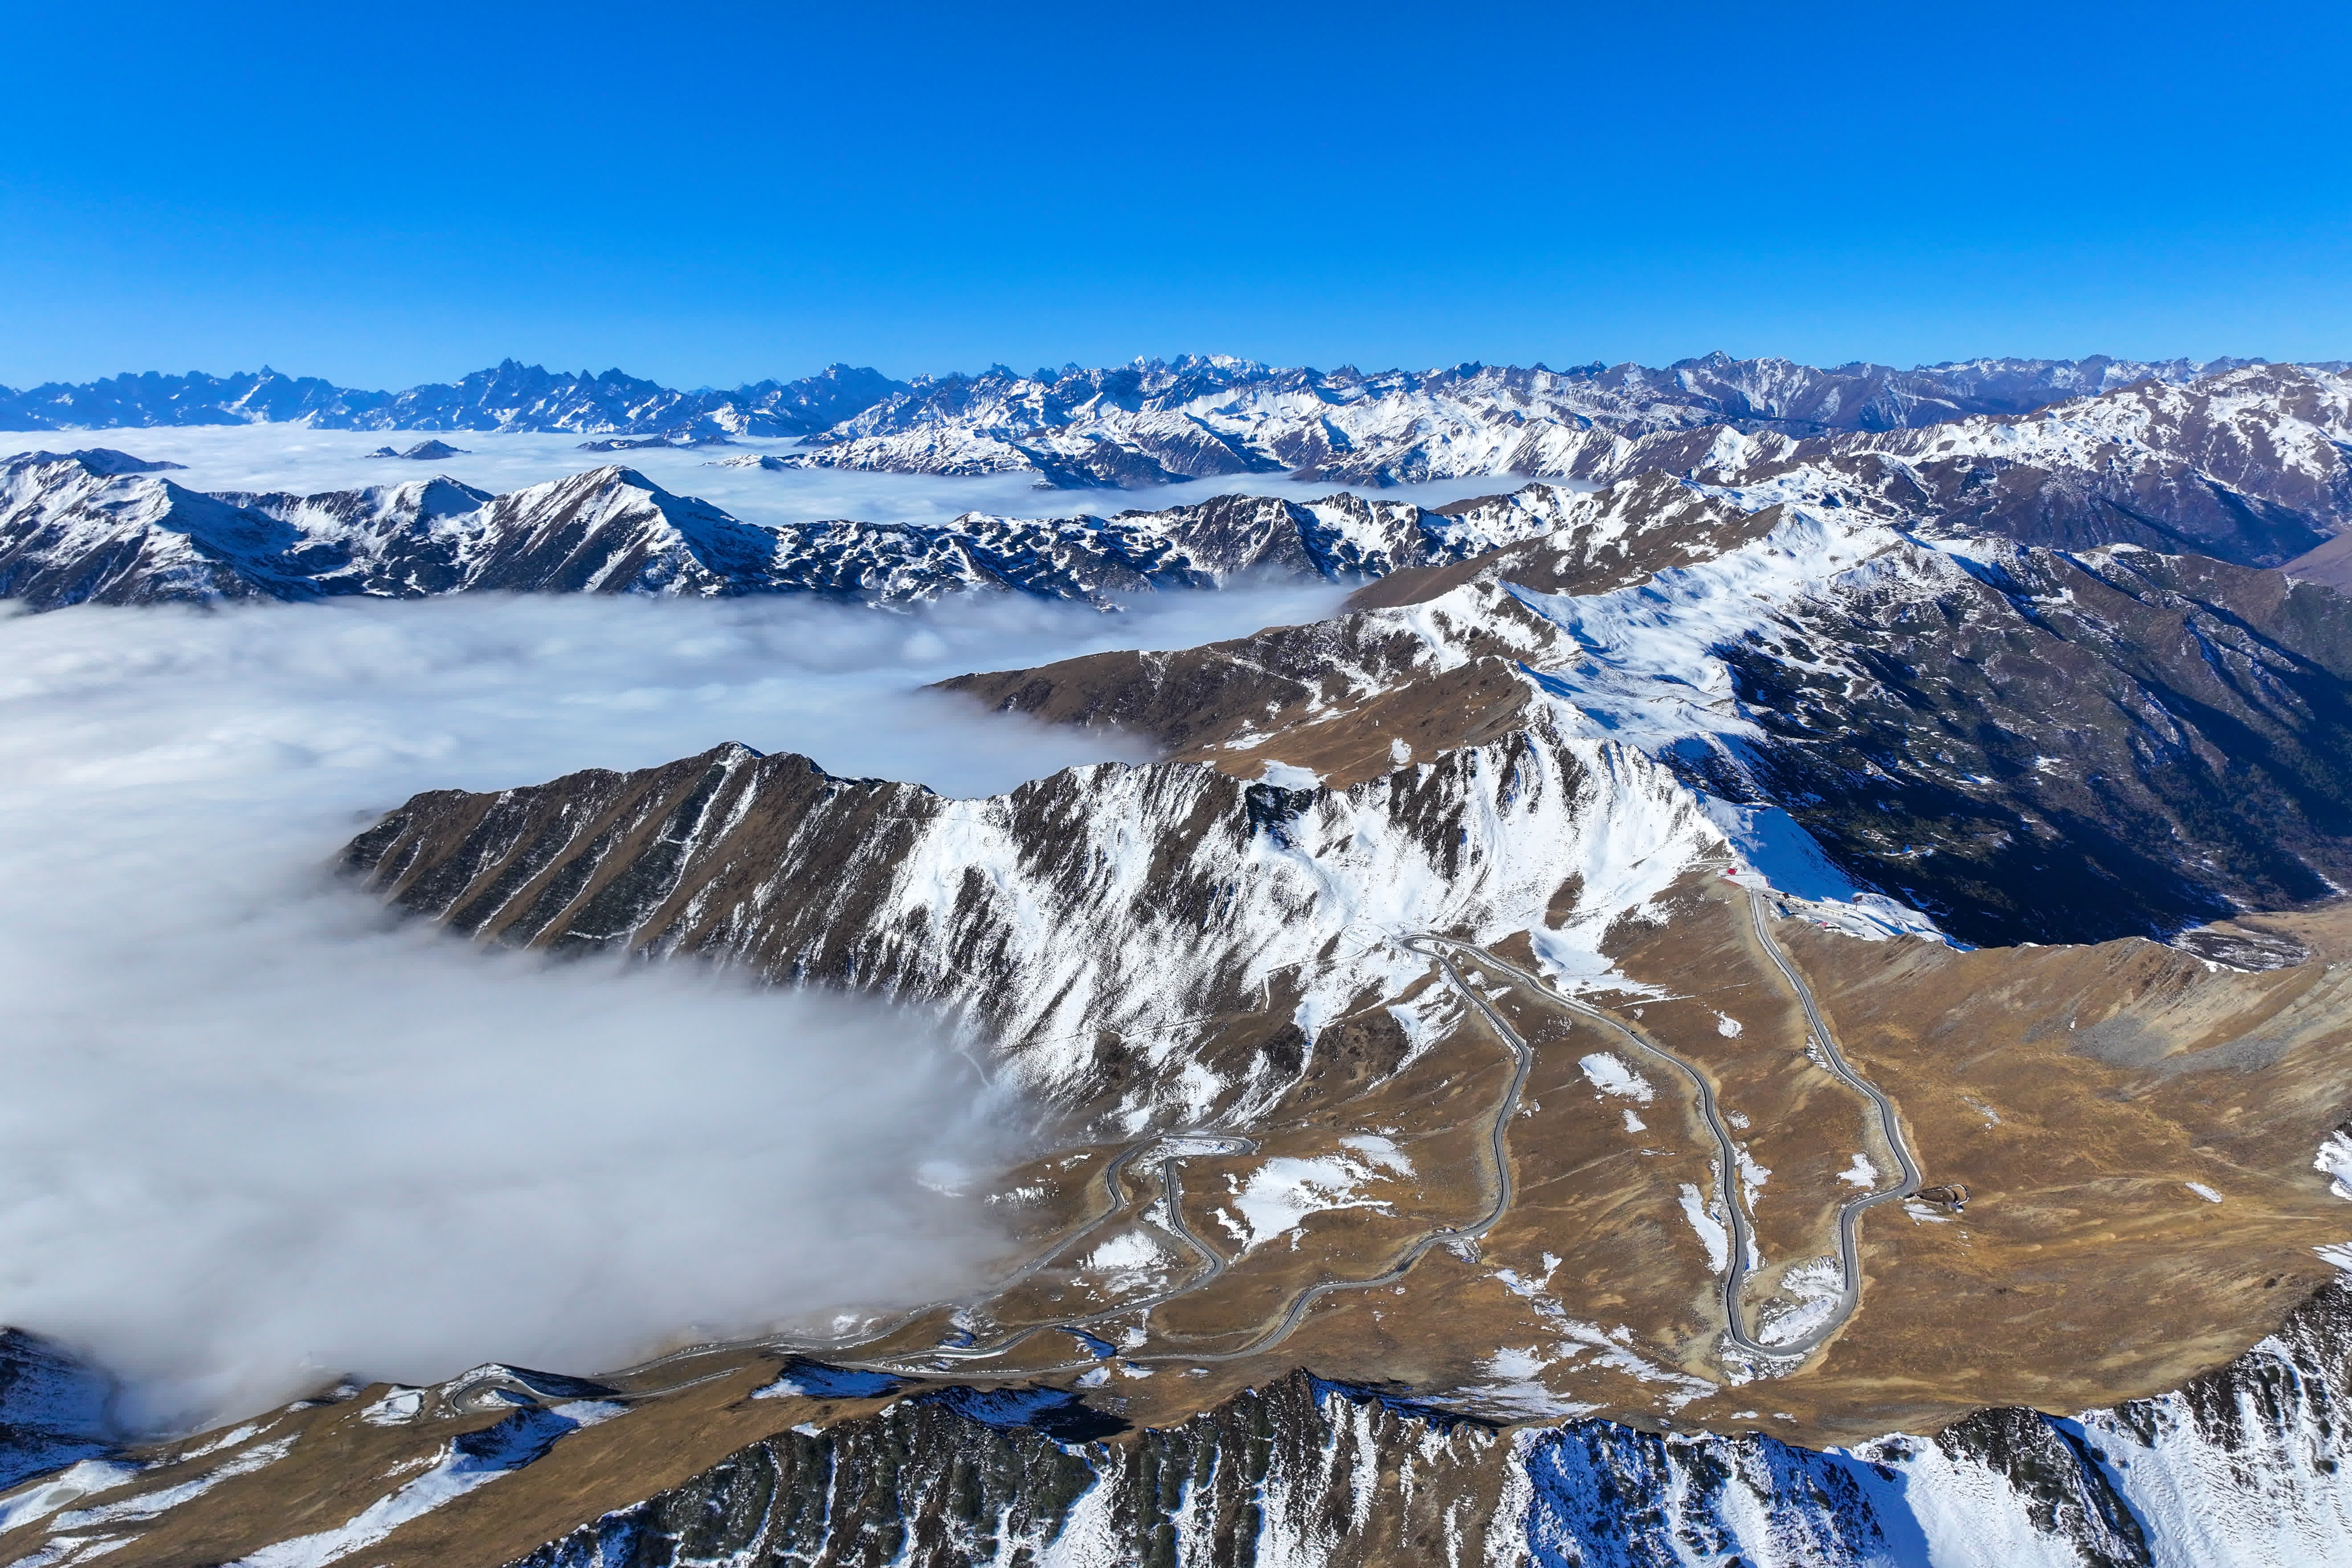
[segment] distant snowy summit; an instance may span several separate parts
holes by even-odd
[[[419,461],[439,461],[457,457],[469,455],[466,449],[456,447],[436,438],[415,444],[404,451],[385,445],[366,455],[371,458]]]
[[[2150,381],[2179,384],[2261,362],[1985,359],[1902,370],[1866,363],[1825,369],[1717,353],[1665,366],[1495,367],[1470,363],[1428,372],[1286,369],[1219,355],[1113,366],[898,379],[841,364],[800,380],[682,392],[622,374],[554,373],[509,361],[460,380],[390,393],[352,389],[268,370],[228,376],[144,374],[0,393],[0,428],[39,430],[283,422],[361,430],[560,432],[666,445],[719,444],[737,437],[797,439],[794,448],[750,459],[769,465],[950,475],[1032,472],[1052,487],[1131,486],[1246,473],[1285,473],[1363,486],[1507,472],[1538,478],[1585,478],[1608,466],[1616,441],[1712,426],[1801,437],[1919,428],[1972,416],[2010,416]]]

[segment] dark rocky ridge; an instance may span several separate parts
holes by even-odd
[[[487,1489],[369,1542],[370,1563],[556,1568],[639,1568],[1017,1564],[1318,1564],[1350,1568],[1447,1562],[1839,1568],[1938,1558],[2000,1542],[2033,1561],[2128,1568],[2179,1562],[2326,1562],[2351,1508],[2352,1290],[2338,1280],[2297,1304],[2264,1342],[2173,1393],[2072,1415],[1992,1407],[1937,1431],[1822,1451],[1757,1433],[1672,1433],[1591,1419],[1505,1428],[1426,1408],[1389,1391],[1282,1375],[1176,1424],[1076,1436],[1068,1396],[984,1400],[956,1387],[919,1387],[810,1422],[811,1402],[775,1406],[765,1434],[650,1493],[613,1495],[626,1475],[593,1466],[540,1486],[588,1436],[529,1402],[493,1424],[421,1441],[495,1457]],[[289,1428],[304,1494],[270,1493],[270,1471],[109,1521],[110,1558],[132,1565],[190,1562],[197,1542],[217,1561],[287,1539],[334,1474],[306,1466],[309,1448],[348,1446],[349,1388]],[[18,1561],[61,1545],[57,1515],[0,1537],[0,1560]],[[543,1543],[517,1532],[516,1513],[578,1521]],[[165,1487],[205,1476],[168,1447],[156,1458]],[[360,1479],[331,1521],[391,1480]],[[592,1436],[662,1418],[657,1402]],[[106,1500],[136,1500],[138,1481]]]
[[[748,1447],[689,1482],[612,1511],[514,1563],[513,1568],[681,1568],[687,1563],[946,1564],[1034,1562],[1052,1544],[1083,1563],[1392,1564],[1441,1561],[1652,1564],[1739,1563],[1836,1568],[1963,1550],[1955,1529],[2029,1535],[2049,1556],[2095,1568],[2137,1568],[2236,1548],[2266,1561],[2272,1533],[2325,1548],[2342,1467],[2352,1461],[2342,1415],[2352,1397],[2352,1291],[2339,1282],[2298,1307],[2273,1339],[2171,1394],[2067,1419],[2021,1408],[1989,1409],[1923,1439],[1888,1438],[1853,1453],[1803,1449],[1761,1434],[1665,1436],[1599,1420],[1524,1431],[1517,1443],[1493,1428],[1297,1373],[1171,1428],[1107,1444],[1061,1445],[1031,1429],[984,1426],[925,1397],[813,1433],[785,1432]],[[1960,1519],[1937,1512],[1936,1470],[1978,1478]],[[2199,1516],[2252,1491],[2257,1509]]]

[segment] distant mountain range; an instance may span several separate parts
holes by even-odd
[[[779,525],[748,521],[615,464],[498,496],[445,477],[313,495],[196,492],[173,482],[163,465],[106,447],[26,453],[0,462],[0,595],[40,610],[75,604],[260,598],[413,597],[462,591],[620,592],[698,596],[801,592],[866,603],[906,604],[975,588],[1106,604],[1139,590],[1217,586],[1245,572],[1349,583],[1457,563],[1565,530],[1590,530],[1622,552],[1632,540],[1671,539],[1685,559],[1718,552],[1794,510],[1864,517],[1927,537],[1989,537],[2072,551],[2110,544],[2200,555],[2352,586],[2352,376],[2288,366],[2247,365],[2182,384],[2146,379],[2022,416],[1969,416],[1932,427],[1799,437],[1723,424],[1632,437],[1594,427],[1558,435],[1552,467],[1586,484],[1542,485],[1436,509],[1339,492],[1313,501],[1234,494],[1179,507],[1039,519],[971,513],[935,526],[841,520]],[[1489,444],[1476,471],[1508,478],[1513,452]]]
[[[677,391],[621,373],[555,373],[509,361],[459,380],[391,392],[360,390],[267,370],[226,376],[129,374],[92,383],[0,390],[0,428],[37,431],[292,422],[350,430],[547,432],[688,439],[737,436],[798,438],[801,446],[767,464],[950,475],[1034,472],[1053,487],[1131,485],[1255,472],[1288,472],[1354,484],[1383,484],[1486,473],[1574,478],[1608,462],[1612,441],[1715,426],[1800,437],[1916,428],[1973,416],[2008,416],[2148,381],[2179,384],[2261,362],[1985,359],[1902,370],[1864,363],[1821,370],[1777,358],[1738,360],[1718,353],[1662,368],[1592,363],[1564,371],[1466,364],[1429,372],[1283,369],[1219,355],[1113,366],[898,379],[842,364],[793,382],[764,381],[728,390]]]

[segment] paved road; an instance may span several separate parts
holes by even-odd
[[[1368,1289],[1396,1283],[1430,1250],[1442,1247],[1468,1247],[1497,1224],[1508,1209],[1516,1190],[1507,1143],[1507,1128],[1516,1111],[1534,1059],[1532,1048],[1461,975],[1452,959],[1433,938],[1407,938],[1402,944],[1438,962],[1448,979],[1483,1016],[1514,1058],[1514,1074],[1496,1108],[1490,1131],[1490,1148],[1496,1173],[1496,1194],[1482,1217],[1468,1226],[1437,1227],[1414,1241],[1390,1268],[1371,1277],[1322,1281],[1297,1294],[1284,1313],[1257,1338],[1238,1348],[1209,1353],[1166,1352],[1129,1360],[1198,1363],[1232,1361],[1259,1354],[1289,1337],[1316,1301],[1339,1291]]]
[[[1127,1163],[1163,1143],[1207,1142],[1217,1147],[1172,1152],[1161,1163],[1166,1230],[1202,1257],[1203,1269],[1179,1285],[1148,1298],[1130,1300],[1094,1313],[1035,1324],[972,1345],[941,1347],[886,1359],[839,1360],[835,1364],[916,1375],[944,1371],[944,1365],[993,1359],[1044,1332],[1075,1333],[1197,1291],[1223,1275],[1229,1261],[1192,1230],[1183,1218],[1178,1162],[1191,1152],[1248,1153],[1259,1147],[1252,1139],[1228,1134],[1173,1134],[1146,1139],[1112,1160],[1102,1176],[1112,1205],[1107,1212],[1063,1237],[974,1300],[1003,1293],[1028,1278],[1126,1208],[1118,1180]],[[1234,1361],[1259,1354],[1288,1338],[1316,1302],[1337,1291],[1373,1289],[1398,1281],[1428,1252],[1439,1247],[1466,1247],[1493,1228],[1508,1210],[1516,1191],[1506,1136],[1534,1061],[1532,1048],[1463,978],[1449,954],[1432,939],[1412,938],[1403,944],[1432,957],[1493,1028],[1513,1058],[1513,1075],[1495,1110],[1488,1135],[1496,1188],[1486,1211],[1468,1226],[1435,1227],[1414,1241],[1388,1269],[1369,1277],[1321,1281],[1302,1290],[1265,1331],[1242,1346],[1213,1352],[1175,1348],[1121,1358],[1134,1362],[1198,1363]],[[947,1302],[932,1302],[907,1310],[884,1325],[837,1340],[761,1341],[769,1348],[830,1352],[877,1342]],[[1091,1356],[1046,1367],[1027,1367],[1009,1375],[1026,1377],[1092,1364],[1097,1358]]]
[[[1923,1181],[1890,1100],[1844,1061],[1808,986],[1769,931],[1762,896],[1749,889],[1750,913],[1759,942],[1797,995],[1829,1070],[1874,1105],[1887,1146],[1902,1169],[1897,1186],[1841,1205],[1837,1217],[1842,1284],[1838,1309],[1826,1321],[1798,1338],[1767,1342],[1747,1331],[1743,1297],[1750,1268],[1752,1226],[1738,1196],[1738,1151],[1709,1079],[1696,1067],[1616,1017],[1555,990],[1540,978],[1472,944],[1445,941],[1446,947],[1477,954],[1483,963],[1512,977],[1549,1001],[1603,1027],[1677,1072],[1693,1089],[1700,1114],[1717,1146],[1717,1203],[1729,1222],[1730,1257],[1718,1283],[1729,1342],[1739,1351],[1759,1357],[1801,1357],[1818,1348],[1841,1328],[1858,1305],[1861,1278],[1857,1247],[1857,1221],[1869,1208],[1910,1195]]]
[[[1179,1161],[1199,1154],[1232,1155],[1254,1152],[1259,1146],[1254,1138],[1224,1133],[1156,1133],[1129,1145],[1106,1164],[1100,1177],[1108,1201],[1103,1212],[1055,1239],[1016,1269],[976,1292],[919,1303],[881,1322],[836,1336],[781,1335],[688,1346],[612,1374],[615,1378],[638,1377],[666,1366],[730,1350],[755,1349],[828,1354],[881,1342],[921,1317],[940,1309],[975,1305],[1013,1289],[1098,1229],[1129,1211],[1120,1179],[1127,1167],[1141,1155],[1166,1145],[1198,1144],[1207,1147],[1172,1149],[1160,1164],[1162,1196],[1171,1222],[1166,1230],[1202,1258],[1203,1271],[1171,1289],[1082,1317],[1034,1324],[982,1344],[940,1347],[886,1359],[835,1359],[828,1364],[921,1376],[942,1369],[910,1364],[918,1361],[957,1362],[994,1357],[1039,1334],[1075,1330],[1167,1301],[1212,1282],[1227,1269],[1228,1261],[1192,1232],[1182,1218]],[[1018,1376],[1092,1364],[1098,1359],[1091,1355],[1056,1367],[1024,1370]],[[617,1397],[644,1398],[653,1395],[641,1390]],[[676,1386],[686,1387],[709,1379],[699,1378]]]
[[[1859,1304],[1861,1277],[1857,1242],[1859,1217],[1868,1209],[1909,1196],[1919,1189],[1924,1178],[1904,1135],[1897,1112],[1888,1096],[1850,1067],[1821,1014],[1809,986],[1789,960],[1768,927],[1764,897],[1753,889],[1748,890],[1751,918],[1758,938],[1799,999],[1826,1067],[1851,1088],[1867,1098],[1876,1109],[1884,1141],[1899,1165],[1899,1180],[1896,1186],[1853,1200],[1841,1206],[1838,1215],[1840,1258],[1843,1275],[1839,1310],[1826,1326],[1776,1351],[1782,1355],[1808,1353],[1843,1323]]]

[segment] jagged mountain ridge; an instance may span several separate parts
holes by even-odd
[[[1735,361],[1718,353],[1667,368],[1583,366],[1570,372],[1471,365],[1418,374],[1271,370],[1246,362],[1203,360],[1021,375],[1005,371],[909,386],[786,453],[762,459],[770,463],[953,475],[1034,471],[1054,486],[1132,485],[1249,472],[1291,472],[1300,477],[1373,486],[1503,472],[1542,477],[1601,477],[1627,441],[1714,426],[1800,437],[1927,426],[1970,415],[2016,416],[2065,398],[2101,395],[2149,379],[2188,381],[2236,368],[2239,362],[2166,364],[1998,361],[1899,372],[1868,364],[1822,371],[1777,360]]]
[[[1369,484],[1482,473],[1580,477],[1597,461],[1588,430],[1630,437],[1713,425],[1795,435],[1911,428],[1973,415],[2013,415],[2142,381],[2183,382],[2252,362],[1981,360],[1902,370],[1861,363],[1822,370],[1776,359],[1738,360],[1717,353],[1664,367],[1582,365],[1571,370],[1464,365],[1422,373],[1278,369],[1218,355],[1019,374],[1007,369],[902,381],[840,364],[791,383],[766,381],[727,391],[680,392],[622,374],[554,373],[509,361],[460,380],[387,394],[267,371],[226,376],[144,374],[0,393],[0,427],[43,430],[292,421],[324,428],[573,432],[610,436],[803,437],[806,449],[772,461],[939,474],[1034,471],[1055,486],[1130,485],[1227,474],[1294,470],[1305,477]]]
[[[1602,932],[1723,840],[1667,771],[1607,742],[1564,740],[1536,726],[1346,792],[1284,791],[1185,763],[1071,769],[988,801],[947,800],[914,785],[833,778],[802,756],[764,757],[738,745],[633,774],[593,771],[495,795],[438,791],[415,797],[352,845],[346,864],[399,905],[477,937],[562,952],[605,949],[716,961],[782,983],[849,985],[949,1007],[992,1042],[1015,1080],[1041,1099],[1128,1128],[1246,1121],[1297,1085],[1321,1023],[1401,995],[1427,968],[1392,939],[1427,929],[1549,930],[1562,949],[1596,948]]]
[[[2149,382],[2018,416],[1971,416],[1927,429],[1796,439],[1715,429],[1617,442],[1579,469],[1576,477],[1607,479],[1653,472],[1672,473],[1702,489],[1731,491],[1748,510],[1785,500],[1856,507],[1951,535],[1977,533],[2073,550],[2122,542],[2167,552],[2189,551],[2252,565],[2279,565],[2304,555],[2352,522],[2352,384],[2340,374],[2256,365],[2231,370],[2183,385]]]
[[[782,1433],[738,1452],[690,1481],[608,1513],[512,1564],[512,1568],[641,1568],[892,1560],[910,1547],[938,1560],[1005,1565],[1045,1557],[1090,1564],[1152,1561],[1199,1568],[1297,1563],[1343,1565],[1440,1561],[1585,1568],[1746,1563],[1755,1568],[1874,1568],[1927,1562],[1978,1568],[2263,1568],[2326,1561],[2352,1527],[2352,1460],[2340,1415],[2352,1392],[2352,1289],[2325,1287],[2271,1338],[2175,1394],[2064,1417],[2013,1407],[1987,1410],[1937,1433],[1817,1453],[1759,1434],[1664,1436],[1596,1420],[1507,1434],[1397,1398],[1297,1375],[1121,1447],[1060,1445],[1033,1428],[975,1423],[945,1400],[909,1400],[818,1433]]]
[[[728,391],[681,392],[621,373],[552,373],[509,360],[450,384],[427,384],[394,393],[340,387],[319,378],[288,376],[269,369],[225,376],[129,374],[81,384],[47,384],[20,392],[0,387],[0,427],[26,430],[68,430],[151,426],[294,423],[331,429],[448,431],[566,431],[585,434],[657,434],[696,432],[798,436],[827,428],[905,385],[874,371],[839,364],[789,383],[764,381]]]
[[[859,603],[898,606],[965,592],[1017,592],[1106,606],[1139,591],[1217,587],[1243,574],[1359,582],[1405,566],[1464,560],[1555,526],[1572,498],[1548,486],[1438,510],[1339,494],[1310,502],[1237,495],[1155,512],[1034,520],[970,513],[938,526],[838,521],[774,525],[746,522],[698,498],[674,495],[633,468],[611,465],[496,497],[447,478],[314,495],[193,491],[148,471],[152,466],[104,448],[64,454],[37,451],[0,462],[0,595],[42,610],[71,605],[420,596],[475,591],[634,593],[698,597],[801,592]]]

